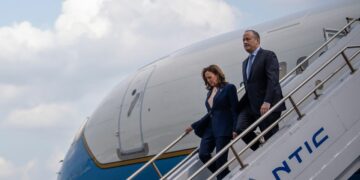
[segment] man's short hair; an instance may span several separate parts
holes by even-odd
[[[252,32],[258,40],[260,43],[260,36],[258,32],[254,30],[250,29],[249,29],[244,32]]]

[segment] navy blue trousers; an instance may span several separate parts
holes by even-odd
[[[240,134],[260,117],[259,115],[255,115],[251,113],[249,108],[245,108],[239,113],[238,117],[238,121],[237,123],[236,130],[237,134]],[[257,126],[263,131],[279,118],[281,116],[281,112],[273,112]],[[245,143],[247,144],[251,142],[255,137],[256,139],[256,135],[254,132],[255,128],[251,131],[242,138]],[[264,139],[267,140],[274,134],[279,130],[279,126],[277,124],[276,126],[269,131],[269,132],[264,135]],[[254,145],[251,146],[251,149],[255,151],[259,146],[260,144],[258,140]]]
[[[218,137],[214,137],[211,135],[207,136],[204,136],[201,140],[201,142],[199,152],[199,156],[200,160],[204,163],[211,159],[211,154],[216,147],[216,152],[218,152],[231,141],[231,137],[225,136]],[[226,151],[223,155],[218,158],[215,162],[211,164],[208,168],[211,172],[214,172],[223,165],[227,162],[228,155],[228,151]],[[229,168],[225,168],[217,177],[218,180],[219,180],[226,176],[229,172]]]

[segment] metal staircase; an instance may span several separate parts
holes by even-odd
[[[350,122],[345,118],[339,118],[341,112],[328,117],[334,109],[328,107],[329,102],[350,97],[360,90],[360,74],[356,69],[360,64],[360,26],[351,26],[356,22],[360,21],[360,19],[348,19],[349,23],[341,29],[291,71],[281,79],[281,83],[285,97],[242,133],[233,140],[210,160],[202,166],[197,157],[197,148],[171,170],[164,175],[159,171],[155,163],[157,159],[183,139],[187,134],[183,133],[175,140],[145,164],[127,179],[133,179],[151,164],[161,179],[214,179],[219,172],[230,165],[231,173],[225,178],[232,179],[268,179],[272,177],[276,179],[316,178],[320,177],[337,178],[345,177],[356,171],[360,163],[359,159],[360,151],[353,148],[360,149],[360,115]],[[262,132],[251,142],[240,150],[235,146],[242,137],[252,130],[270,114],[284,101],[289,109],[275,122],[269,128]],[[279,131],[259,149],[243,159],[244,152],[277,124],[281,125]],[[216,172],[212,174],[207,170],[208,166],[229,149],[234,155]],[[358,108],[353,111],[346,111],[345,115],[352,114],[359,110],[360,101],[359,97],[349,101]],[[302,68],[304,63],[312,62],[307,68],[302,70],[302,74],[294,75],[296,71]],[[336,130],[332,130],[335,125],[343,127],[341,136]],[[344,37],[330,48],[327,46],[340,36]],[[339,172],[323,174],[331,170],[335,165]],[[304,164],[315,167],[314,169],[304,168]],[[343,168],[337,167],[336,162],[340,161]],[[346,140],[338,142],[335,137]],[[343,154],[352,154],[351,158]],[[320,57],[316,55],[324,51]],[[351,87],[351,90],[346,90],[346,87]],[[238,92],[244,91],[241,87]],[[326,120],[330,119],[327,126]],[[327,156],[331,161],[326,161]],[[340,158],[349,159],[345,161]]]

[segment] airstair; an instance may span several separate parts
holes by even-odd
[[[151,164],[158,174],[160,179],[216,179],[216,175],[228,166],[231,172],[224,179],[332,179],[346,179],[360,169],[360,94],[360,71],[360,26],[353,23],[360,21],[360,19],[350,19],[348,24],[337,32],[336,34],[299,64],[281,80],[284,98],[242,133],[233,140],[210,160],[204,164],[199,160],[196,149],[171,170],[163,175],[156,166],[156,160],[164,153],[170,149],[185,137],[186,133],[181,135],[127,179],[132,179]],[[260,133],[252,142],[247,145],[242,144],[241,138],[249,132],[254,130],[257,125],[282,103],[286,102],[287,110],[283,112],[282,116],[267,129]],[[280,130],[253,153],[249,148],[273,127],[279,124]],[[228,162],[215,173],[211,173],[206,168],[226,151],[230,151]],[[301,69],[304,62],[312,62],[306,69]],[[341,33],[342,38],[335,43],[333,40]],[[300,68],[302,73],[294,75]],[[334,44],[329,48],[330,43]]]

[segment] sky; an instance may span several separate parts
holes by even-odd
[[[336,0],[270,0],[265,1],[249,0],[106,0],[73,0],[52,1],[45,0],[1,0],[0,5],[0,180],[43,180],[56,179],[61,163],[76,133],[110,90],[130,73],[142,66],[183,47],[213,36],[260,23]]]

